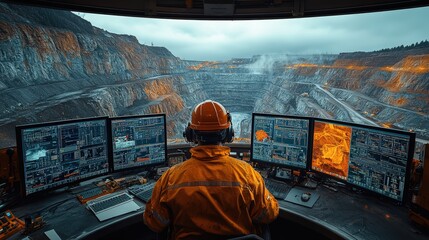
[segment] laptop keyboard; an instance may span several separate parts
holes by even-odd
[[[280,199],[284,200],[289,192],[292,188],[292,186],[291,186],[286,183],[270,179],[264,179],[266,187],[276,199]]]
[[[127,202],[131,200],[132,200],[132,196],[125,192],[122,193],[111,196],[110,196],[106,198],[99,199],[89,202],[88,203],[88,207],[92,209],[95,213],[101,212],[105,210],[109,209]]]
[[[154,188],[156,182],[153,182],[142,185],[135,185],[128,188],[128,192],[133,195],[137,198],[146,203],[148,202],[152,195],[152,192]]]

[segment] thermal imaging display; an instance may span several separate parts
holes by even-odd
[[[108,162],[108,153],[107,118],[96,118],[92,119],[84,119],[68,121],[44,123],[32,125],[16,126],[17,136],[17,140],[22,168],[23,190],[25,196],[39,192],[56,188],[102,174],[108,173],[109,169]]]
[[[304,117],[275,115],[257,113],[253,113],[252,119],[251,154],[252,161],[256,161],[268,163],[279,166],[295,169],[306,169],[309,149],[310,119]]]
[[[312,149],[311,169],[344,181],[348,183],[374,192],[400,202],[404,200],[407,182],[415,141],[415,134],[398,130],[380,128],[326,120],[315,120]]]
[[[153,165],[161,165],[166,163],[166,119],[165,114],[160,114],[158,115],[152,115],[130,116],[120,117],[111,119],[111,140],[113,147],[113,170],[124,170],[139,167]]]
[[[312,162],[312,169],[344,180],[347,179],[350,154],[351,128],[343,125],[325,124],[319,122],[315,122],[314,127]]]

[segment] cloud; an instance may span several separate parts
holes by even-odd
[[[254,20],[216,21],[176,20],[132,17],[126,17],[85,13],[83,17],[95,26],[113,33],[133,35],[143,44],[167,47],[174,55],[182,59],[197,60],[225,60],[237,57],[250,57],[257,54],[282,53],[300,54],[321,53],[334,53],[360,51],[371,51],[403,45],[407,45],[429,39],[429,27],[427,23],[429,19],[429,7],[373,13],[321,17],[275,20]]]

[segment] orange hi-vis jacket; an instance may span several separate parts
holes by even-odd
[[[260,224],[267,224],[275,220],[279,213],[278,202],[266,188],[261,175],[248,163],[229,156],[230,148],[225,146],[212,145],[196,146],[190,150],[192,157],[183,163],[173,166],[163,174],[154,187],[151,199],[147,204],[144,214],[145,224],[152,230],[156,232],[163,232],[170,226],[170,239],[223,239],[227,236],[238,236],[258,232]]]

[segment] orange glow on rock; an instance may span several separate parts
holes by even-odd
[[[363,66],[353,65],[349,65],[345,67],[345,69],[352,70],[362,71],[368,68],[369,67]]]
[[[416,56],[408,56],[402,60],[399,64],[397,64],[394,66],[389,66],[381,67],[380,70],[391,72],[405,73],[418,74],[424,74],[429,72],[429,55],[418,55]]]
[[[71,32],[55,32],[55,35],[53,36],[55,40],[55,44],[56,46],[65,56],[70,55],[74,57],[80,55],[80,46],[77,39],[75,34]]]
[[[398,98],[394,103],[394,105],[398,106],[402,106],[406,104],[408,101],[406,98]]]
[[[367,66],[363,66],[358,64],[357,62],[353,64],[350,63],[350,61],[338,60],[332,65],[321,65],[309,63],[304,63],[289,65],[285,65],[285,69],[291,69],[310,68],[318,68],[337,69],[344,69],[351,70],[362,71],[368,68]]]
[[[190,70],[198,71],[199,70],[205,67],[217,68],[217,66],[215,66],[219,63],[218,62],[212,61],[207,61],[203,62],[197,65],[190,66],[186,67]]]
[[[401,79],[401,75],[396,75],[390,80],[386,83],[385,82],[384,86],[388,91],[393,92],[400,92],[403,87],[404,87],[404,83],[402,83]]]

